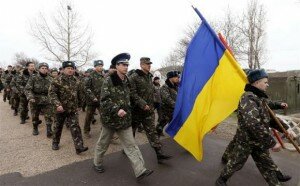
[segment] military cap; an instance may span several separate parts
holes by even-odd
[[[64,61],[62,64],[62,68],[71,67],[75,69],[75,63],[72,61]]]
[[[8,65],[8,67],[12,67],[12,65]]]
[[[30,61],[31,62],[26,62],[25,66],[28,67],[30,63],[31,64],[35,64],[34,63]]]
[[[90,73],[93,72],[94,69],[92,68],[90,68],[86,70],[86,73]]]
[[[264,78],[268,78],[268,76],[264,69],[258,69],[254,70],[250,70],[248,73],[247,78],[250,84],[255,82],[256,81],[257,81]]]
[[[112,65],[116,65],[121,63],[125,64],[129,64],[129,60],[131,56],[130,55],[129,53],[122,53],[120,54],[119,54],[112,59],[111,63]]]
[[[94,67],[101,65],[103,66],[103,61],[101,60],[95,60],[94,63]]]
[[[180,75],[180,71],[169,71],[167,74],[167,79],[169,79],[175,77],[179,77]]]
[[[52,68],[51,70],[51,74],[53,72],[58,72],[58,69],[56,68]]]
[[[151,62],[149,57],[141,57],[140,60],[141,63],[152,64],[152,62]]]
[[[48,68],[49,68],[49,65],[47,63],[43,62],[38,64],[38,68],[40,68],[44,66]]]

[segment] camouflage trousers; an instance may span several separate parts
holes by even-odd
[[[156,133],[154,121],[155,121],[155,117],[154,112],[150,115],[146,116],[141,116],[141,114],[139,113],[132,113],[132,128],[134,136],[135,136],[135,133],[139,125],[142,124],[143,128],[144,129],[147,136],[149,142],[152,147],[156,149],[161,149],[162,145],[160,141],[157,133]]]
[[[52,116],[52,110],[53,108],[51,104],[42,105],[40,104],[30,103],[31,112],[32,118],[32,122],[34,126],[40,120],[39,117],[40,113],[42,112],[44,113],[44,117],[45,119],[46,125],[48,125],[52,126],[53,121]]]
[[[15,110],[18,110],[19,108],[20,102],[20,98],[19,94],[13,93],[12,98],[12,105]]]
[[[117,131],[104,127],[103,127],[99,138],[96,144],[95,150],[94,161],[94,165],[98,166],[103,164],[103,161],[104,155],[108,148],[114,135],[114,133],[117,133],[125,153],[130,161],[136,177],[140,176],[146,169],[145,166],[144,160],[140,151],[134,139],[131,126],[129,128],[122,130],[117,130]]]
[[[96,108],[99,112],[100,114],[100,106],[96,106],[88,105],[87,107],[85,120],[84,127],[84,132],[86,133],[90,132],[90,127],[91,123],[94,118],[94,114],[96,110]]]
[[[172,120],[172,113],[168,113],[162,112],[159,122],[156,127],[157,129],[162,131],[165,126]]]
[[[20,117],[21,120],[26,120],[26,118],[28,115],[28,101],[25,95],[23,93],[20,97],[20,103],[19,107]]]
[[[65,120],[67,120],[70,124],[70,130],[73,140],[75,148],[76,149],[82,148],[83,146],[83,141],[81,131],[79,124],[78,117],[78,113],[71,112],[71,113],[64,112],[62,113],[56,113],[55,123],[54,126],[54,130],[53,135],[54,133],[53,139],[53,143],[55,143],[59,144],[60,142],[62,131]]]
[[[229,179],[234,173],[242,168],[246,162],[249,156],[251,155],[256,164],[256,165],[263,177],[270,186],[274,186],[281,185],[277,177],[276,172],[275,170],[278,169],[271,157],[269,151],[260,149],[244,143],[235,142],[234,144],[233,151],[231,151],[235,153],[230,153],[229,159],[222,172],[221,175],[222,178]]]
[[[6,102],[4,101],[9,100],[9,104],[11,104],[10,101],[11,95],[11,91],[9,90],[8,92],[7,88],[4,88],[3,101]]]

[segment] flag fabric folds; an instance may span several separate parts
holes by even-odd
[[[204,137],[209,131],[232,113],[237,108],[240,97],[244,91],[244,86],[248,82],[245,74],[233,57],[220,41],[201,14],[196,11],[202,20],[200,27],[191,41],[187,50],[184,66],[175,107],[172,120],[165,130],[178,143],[192,154],[198,161],[202,160],[203,154],[203,150],[202,141]]]

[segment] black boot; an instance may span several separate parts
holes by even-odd
[[[50,138],[51,138],[52,134],[52,130],[51,125],[47,125],[47,137]]]
[[[165,154],[164,155],[161,149],[159,148],[155,148],[156,156],[157,154],[157,159],[159,164],[163,163],[164,160],[167,160],[172,158],[173,157]]]
[[[16,109],[14,109],[14,116],[17,116],[18,114],[18,110]]]
[[[285,182],[289,181],[292,177],[288,175],[284,175],[281,171],[276,171],[276,175],[277,177],[280,182]]]
[[[38,128],[38,124],[35,122],[33,122],[33,133],[31,134],[36,135],[40,134],[39,133]]]
[[[21,124],[25,124],[25,119],[21,119],[20,125]]]
[[[226,181],[227,183],[227,180],[221,177],[220,177],[216,180],[215,185],[218,186],[227,186]]]
[[[52,143],[52,150],[59,150],[59,147],[58,143]]]
[[[76,149],[76,154],[79,154],[88,150],[88,147],[82,147],[84,146],[80,147],[82,148]]]

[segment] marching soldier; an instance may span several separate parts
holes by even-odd
[[[25,94],[25,87],[29,79],[32,75],[36,73],[35,68],[35,66],[33,62],[27,62],[26,65],[26,67],[21,74],[21,75],[16,78],[15,85],[16,83],[16,88],[20,94],[20,107],[19,105],[20,117],[21,121],[20,124],[25,124],[25,120],[28,119],[29,119],[28,114],[28,101]]]
[[[96,60],[98,61],[94,61],[94,69],[90,74],[90,75],[85,82],[85,87],[86,99],[87,109],[84,127],[84,133],[85,137],[90,138],[90,125],[92,121],[94,118],[94,114],[97,108],[100,114],[100,102],[101,88],[104,80],[103,71],[103,61],[101,60]]]
[[[163,129],[167,123],[169,123],[172,119],[173,111],[174,111],[177,94],[178,89],[179,79],[180,73],[177,71],[171,71],[167,73],[167,80],[166,80],[164,85],[162,86],[160,90],[161,100],[161,109],[162,115],[161,113],[161,118],[156,128],[158,135],[162,135]]]
[[[10,65],[8,65],[7,70],[5,70],[1,77],[1,80],[3,84],[4,88],[3,100],[5,103],[7,99],[8,100],[10,101],[10,94],[11,90],[10,87],[10,83],[12,79],[13,76],[12,71],[12,66]]]
[[[62,63],[63,72],[58,78],[53,80],[50,86],[49,91],[49,98],[56,108],[56,116],[53,135],[52,150],[58,150],[62,131],[65,119],[70,125],[70,129],[74,144],[77,155],[89,149],[83,146],[83,141],[78,119],[78,110],[81,106],[81,101],[83,96],[81,90],[81,84],[79,80],[74,76],[75,63],[71,61],[66,61]]]
[[[270,123],[270,116],[266,107],[263,103],[268,103],[268,97],[265,93],[268,86],[268,74],[262,69],[260,70],[255,70],[250,72],[247,77],[249,82],[245,87],[245,91],[240,100],[238,108],[238,127],[236,132],[233,153],[228,157],[228,161],[216,182],[216,185],[226,185],[227,180],[237,171],[241,169],[250,155],[251,155],[263,177],[269,185],[281,185],[277,173],[274,169],[275,164],[270,156],[269,149],[271,149],[276,152],[280,150],[281,146],[272,136],[269,131]],[[278,107],[282,108],[287,107],[287,103],[280,103],[280,105],[274,104],[274,107]]]
[[[108,148],[114,133],[118,135],[125,152],[130,161],[135,174],[138,180],[150,175],[153,171],[145,168],[144,161],[141,153],[134,139],[132,131],[131,122],[131,110],[129,81],[126,75],[128,68],[128,62],[130,58],[130,55],[126,53],[123,53],[118,55],[113,58],[111,63],[116,66],[117,71],[109,75],[104,81],[101,91],[100,105],[101,109],[101,120],[103,125],[99,140],[97,142],[95,150],[94,163],[94,168],[96,171],[101,173],[104,172],[103,161],[104,155]]]
[[[12,92],[11,99],[12,97],[12,104],[14,111],[14,116],[17,116],[20,102],[20,93],[18,89],[16,87],[16,81],[19,76],[20,76],[22,68],[20,65],[16,65],[15,69],[15,73],[13,77],[11,83],[10,81],[10,85]]]
[[[141,70],[137,69],[130,77],[131,89],[133,97],[133,104],[132,123],[133,133],[135,134],[136,130],[140,124],[142,124],[147,136],[149,142],[156,152],[158,163],[162,163],[163,161],[171,158],[171,156],[163,154],[162,149],[162,145],[156,132],[154,122],[155,118],[154,111],[154,87],[152,83],[152,75],[150,72],[151,65],[152,63],[148,57],[142,57],[140,60],[140,64]]]
[[[33,135],[39,135],[38,126],[41,122],[39,118],[40,113],[43,112],[44,114],[47,130],[46,134],[49,139],[52,135],[52,122],[53,124],[52,115],[52,111],[53,107],[49,100],[48,96],[48,92],[52,79],[48,74],[48,71],[49,67],[47,63],[39,63],[38,67],[38,71],[40,71],[35,75],[34,75],[29,79],[25,88],[25,92],[27,99],[30,103],[32,117],[33,131]]]

